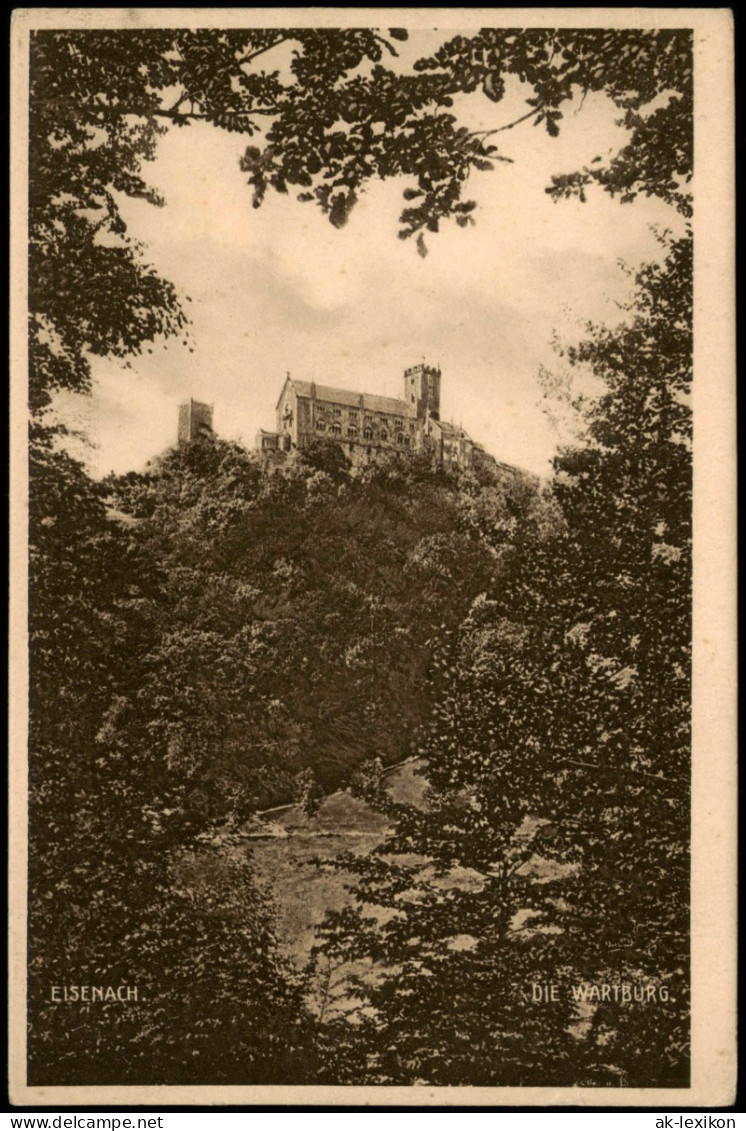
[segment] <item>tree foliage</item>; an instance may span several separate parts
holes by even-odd
[[[327,917],[319,953],[339,966],[337,1015],[326,1026],[330,1048],[344,1042],[350,1076],[377,1083],[683,1086],[688,1078],[688,818],[689,792],[691,423],[688,396],[691,378],[691,243],[685,240],[668,246],[665,264],[646,267],[637,276],[637,296],[624,326],[613,330],[592,326],[569,360],[591,365],[607,391],[583,407],[588,429],[587,445],[564,450],[556,459],[553,492],[560,519],[523,544],[493,588],[476,600],[458,628],[444,638],[431,675],[441,688],[422,750],[428,790],[425,806],[388,806],[395,830],[370,857],[341,861],[357,876],[353,906]],[[646,1001],[575,1003],[572,985],[645,986]],[[558,1002],[533,1001],[534,985],[560,985]],[[366,960],[377,973],[360,975]]]
[[[148,675],[139,688],[139,717],[146,740],[164,752],[183,782],[194,782],[194,798],[204,797],[206,818],[235,821],[292,795],[306,770],[325,792],[348,779],[352,768],[367,757],[380,755],[388,764],[402,759],[430,707],[425,671],[436,626],[454,624],[495,572],[496,553],[486,547],[474,513],[490,513],[494,536],[506,554],[515,538],[515,516],[538,506],[535,487],[520,482],[481,484],[469,477],[454,479],[405,458],[351,477],[338,445],[318,443],[275,472],[238,446],[218,440],[170,452],[142,476],[131,474],[108,483],[119,508],[138,522],[132,536],[163,579],[159,638],[148,654]]]
[[[257,809],[296,798],[312,812],[325,792],[349,780],[365,755],[402,759],[430,706],[425,676],[432,634],[438,623],[456,623],[494,570],[495,556],[482,543],[474,511],[503,519],[503,551],[509,554],[515,515],[540,505],[532,488],[455,480],[401,459],[354,480],[330,451],[313,450],[277,473],[234,444],[211,440],[168,453],[144,472],[93,484],[75,461],[48,442],[33,445],[32,505],[30,962],[31,1074],[38,1083],[302,1082],[314,1068],[312,1029],[299,980],[277,950],[271,903],[255,883],[245,851],[230,848],[230,837]],[[72,1006],[50,999],[52,985],[137,986],[137,1001]]]
[[[577,95],[603,91],[618,107],[630,138],[607,164],[589,154],[587,166],[555,177],[548,189],[555,197],[579,194],[595,183],[626,202],[641,194],[657,195],[688,214],[692,156],[692,69],[690,32],[668,30],[487,29],[447,41],[435,54],[402,67],[396,47],[408,34],[396,29],[158,30],[35,32],[32,41],[30,117],[30,221],[31,405],[43,409],[52,390],[90,388],[90,355],[128,356],[158,335],[184,335],[187,318],[174,286],[156,276],[122,219],[118,203],[122,195],[164,203],[143,178],[143,164],[153,159],[161,133],[199,121],[255,139],[240,160],[258,207],[269,188],[316,203],[337,227],[344,224],[365,185],[373,178],[402,178],[407,205],[400,216],[400,237],[414,236],[424,254],[423,236],[451,217],[463,226],[473,222],[476,201],[463,198],[470,174],[503,159],[494,138],[526,119],[556,135],[565,109]],[[523,83],[528,111],[519,119],[480,133],[459,124],[456,99],[479,92],[499,104],[510,80]]]
[[[142,173],[164,131],[203,121],[248,139],[241,166],[258,207],[269,189],[315,204],[340,228],[371,178],[400,177],[405,201],[398,234],[422,240],[446,219],[472,224],[477,202],[464,198],[470,175],[504,159],[495,138],[526,121],[556,136],[573,98],[602,91],[616,104],[629,135],[619,154],[555,176],[547,189],[557,200],[598,186],[624,202],[654,194],[689,215],[692,114],[691,35],[683,31],[484,30],[452,39],[408,68],[396,56],[403,29],[171,30],[35,32],[31,46],[29,268],[31,454],[30,1079],[38,1084],[329,1081],[390,1083],[680,1083],[686,1079],[686,970],[690,457],[691,245],[670,246],[666,264],[642,271],[636,303],[622,331],[594,327],[568,360],[594,368],[608,392],[585,410],[589,442],[558,456],[550,503],[527,486],[446,481],[409,462],[351,481],[337,449],[318,447],[276,478],[232,445],[198,444],[168,456],[147,472],[95,485],[44,425],[55,391],[90,391],[92,357],[130,357],[160,334],[188,340],[184,296],[154,272],[120,215],[122,196],[163,204]],[[409,752],[418,733],[430,788],[428,807],[393,809],[394,831],[378,853],[357,863],[357,903],[326,923],[321,961],[339,964],[347,983],[315,1046],[303,989],[275,945],[272,907],[242,854],[215,854],[214,837],[265,803],[298,794],[307,806],[356,772],[369,796],[384,797],[372,766]],[[624,1009],[530,1002],[526,986],[556,979],[645,981],[670,990],[667,1002]],[[497,105],[511,82],[522,82],[528,109],[517,119],[477,133],[458,123],[460,96],[481,93]],[[138,1001],[62,1008],[49,1000],[51,985],[136,983]]]
[[[204,1083],[227,1080],[278,1082],[289,1073],[303,1079],[308,1049],[308,1026],[298,982],[277,952],[271,905],[253,881],[248,860],[217,861],[198,839],[208,826],[209,806],[163,740],[170,709],[153,691],[153,666],[164,647],[165,576],[136,538],[136,528],[110,520],[104,486],[91,483],[80,465],[48,443],[34,443],[30,519],[31,577],[29,952],[29,1080],[41,1084]],[[88,1003],[59,1001],[63,986],[126,986],[136,991],[137,999]],[[200,694],[194,677],[183,693]]]

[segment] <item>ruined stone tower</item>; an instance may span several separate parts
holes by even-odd
[[[199,402],[191,399],[179,406],[178,427],[178,442],[180,447],[200,439],[206,439],[213,435],[212,421],[213,417],[213,406]]]

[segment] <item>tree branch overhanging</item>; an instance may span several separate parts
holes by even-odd
[[[284,42],[289,41],[292,37],[288,35],[282,35],[272,43],[266,46],[237,59],[237,64],[242,66],[250,62],[278,46]]]
[[[543,105],[539,105],[513,121],[502,126],[486,130],[472,132],[472,136],[477,137],[477,136],[485,138],[504,131],[511,130],[523,122],[537,115],[543,109]]]

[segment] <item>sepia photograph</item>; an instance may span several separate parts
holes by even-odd
[[[79,9],[17,11],[13,31],[13,234],[11,736],[11,1088],[14,1103],[619,1104],[730,1103],[735,1079],[735,718],[732,34],[729,12],[643,9]]]

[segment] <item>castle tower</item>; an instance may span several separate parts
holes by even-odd
[[[212,421],[213,415],[213,406],[190,399],[189,401],[179,406],[178,427],[178,441],[180,447],[197,440],[209,438],[213,435]]]
[[[424,363],[420,363],[405,370],[404,377],[404,397],[409,411],[420,420],[424,421],[428,415],[437,421],[440,417],[440,389],[441,373],[439,369]]]

